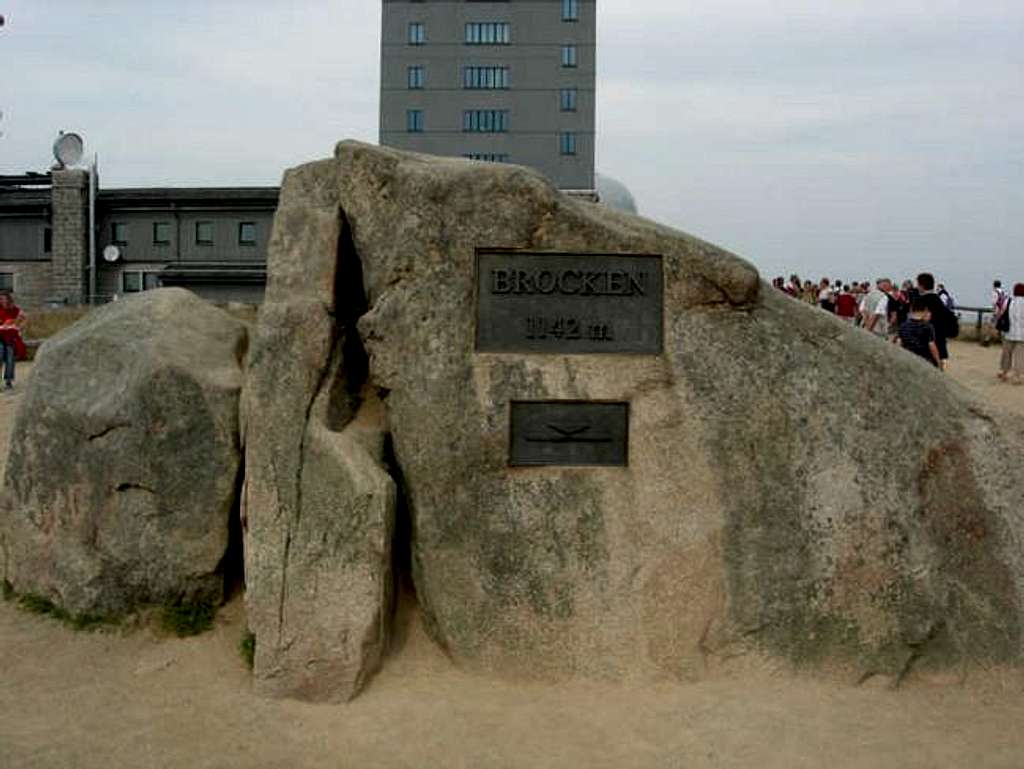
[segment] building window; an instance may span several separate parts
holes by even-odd
[[[562,132],[560,138],[560,151],[562,155],[576,155],[576,134],[573,132]]]
[[[53,232],[51,227],[45,227],[43,231],[43,253],[46,254],[52,253],[52,248]]]
[[[213,222],[207,221],[196,222],[195,229],[195,239],[197,245],[213,245],[214,239],[213,226]]]
[[[142,272],[138,271],[125,271],[121,273],[121,283],[122,293],[136,293],[142,291],[143,287],[143,283]]]
[[[464,153],[463,157],[470,160],[495,163],[506,163],[510,162],[508,153]]]
[[[251,246],[256,244],[256,224],[252,222],[239,222],[238,239],[239,245],[244,245]]]
[[[14,292],[14,273],[6,272],[0,272],[0,290]]]
[[[505,110],[466,110],[464,114],[463,131],[468,132],[493,133],[503,133],[508,131],[509,119],[509,112]]]
[[[419,133],[424,131],[424,123],[423,110],[407,110],[407,132],[414,133]]]
[[[572,44],[563,45],[561,49],[561,66],[566,67],[573,68],[577,66],[577,50],[576,46]]]
[[[138,293],[144,290],[152,290],[160,287],[160,278],[158,272],[149,271],[145,272],[136,270],[127,270],[121,273],[121,291],[126,294],[131,293]]]
[[[155,222],[153,225],[153,245],[169,245],[171,241],[171,224],[168,222]]]
[[[562,88],[560,91],[560,101],[561,111],[566,112],[575,112],[577,109],[577,96],[578,92],[576,88]]]
[[[408,67],[407,74],[407,84],[409,89],[422,89],[424,86],[424,68],[420,65],[412,65]]]
[[[116,222],[111,224],[111,239],[113,244],[120,245],[127,245],[128,237],[127,224],[125,223]]]
[[[425,26],[423,23],[413,22],[408,25],[408,41],[409,45],[422,45],[426,43]]]
[[[511,24],[507,22],[471,22],[465,24],[465,43],[472,45],[504,45],[511,43]]]
[[[463,87],[467,89],[509,89],[509,69],[505,66],[466,66],[464,70],[464,82]]]
[[[579,21],[579,0],[562,0],[562,21]]]

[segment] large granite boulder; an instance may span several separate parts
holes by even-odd
[[[18,592],[45,597],[72,614],[120,615],[143,604],[220,599],[224,578],[219,569],[229,544],[229,522],[240,478],[241,451],[238,436],[238,404],[247,339],[246,325],[183,289],[160,289],[104,306],[42,344],[17,414],[6,470],[4,503],[0,528],[3,576]]]
[[[920,359],[770,290],[749,264],[723,250],[652,222],[568,198],[527,169],[421,156],[344,141],[333,158],[288,172],[274,229],[267,304],[261,313],[247,395],[248,608],[257,638],[256,678],[268,691],[306,695],[312,672],[334,664],[346,671],[339,697],[350,697],[378,662],[387,639],[388,543],[395,515],[379,438],[387,431],[411,520],[412,577],[428,631],[458,665],[550,680],[579,676],[638,680],[699,678],[726,660],[754,656],[863,674],[903,675],[915,665],[1020,662],[1022,647],[1024,420],[991,410]],[[562,354],[477,352],[475,269],[480,248],[560,254],[660,254],[664,275],[663,349],[653,354]],[[510,408],[514,401],[610,401],[630,404],[627,467],[510,467]],[[371,426],[372,440],[342,440],[358,423]]]
[[[268,284],[255,331],[243,401],[243,425],[247,469],[243,497],[248,624],[257,639],[254,665],[257,690],[270,695],[289,696],[315,701],[344,701],[355,695],[378,666],[385,650],[392,600],[391,544],[395,520],[396,488],[384,464],[385,438],[384,411],[374,388],[365,388],[366,356],[353,324],[365,307],[360,274],[332,183],[325,186],[320,168],[295,171],[286,178],[268,255]]]

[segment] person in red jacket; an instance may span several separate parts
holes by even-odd
[[[857,297],[852,293],[849,285],[844,285],[836,298],[836,315],[852,325],[857,314],[858,302]]]
[[[0,358],[4,362],[3,374],[5,390],[13,389],[15,374],[15,363],[17,359],[23,359],[25,354],[25,348],[21,333],[21,328],[24,324],[26,318],[24,313],[14,302],[13,297],[9,291],[0,291]]]

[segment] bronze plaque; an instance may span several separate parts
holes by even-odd
[[[483,250],[477,252],[477,321],[476,350],[483,352],[578,354],[613,353],[658,354],[662,353],[663,279],[661,256],[641,255],[570,254]]]
[[[512,401],[510,408],[510,466],[626,466],[628,462],[628,438],[629,404],[624,402],[530,401]]]

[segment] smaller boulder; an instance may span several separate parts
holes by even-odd
[[[247,325],[187,291],[173,288],[156,290],[104,306],[42,345],[16,417],[5,475],[5,498],[0,515],[4,577],[18,593],[43,596],[73,615],[94,614],[118,616],[144,604],[220,599],[224,585],[219,569],[229,544],[229,522],[236,496],[241,461],[238,406],[247,341]]]

